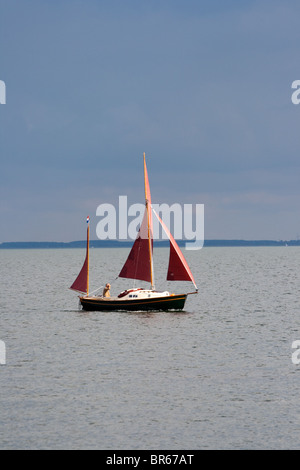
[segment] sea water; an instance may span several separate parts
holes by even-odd
[[[205,248],[200,251],[184,251],[198,284],[199,293],[188,297],[184,312],[85,312],[79,309],[77,294],[68,289],[81,268],[86,253],[82,249],[0,250],[1,307],[0,316],[0,341],[5,347],[5,363],[0,364],[0,449],[7,449],[234,449],[300,449],[299,418],[299,390],[300,366],[292,361],[292,343],[300,338],[300,247],[231,247],[227,248]],[[111,282],[113,295],[128,287],[138,287],[144,283],[116,278],[128,254],[126,249],[91,249],[90,290]],[[194,290],[189,284],[164,282],[169,254],[165,248],[159,248],[155,263],[157,288],[178,293]]]

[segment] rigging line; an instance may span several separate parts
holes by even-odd
[[[105,287],[105,285],[103,285],[99,287],[93,291],[89,293],[89,297],[90,296],[101,289]],[[119,277],[115,278],[118,279],[118,278]]]
[[[99,287],[93,291],[89,293],[89,295],[93,294],[105,286],[103,285]]]

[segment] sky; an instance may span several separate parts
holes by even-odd
[[[91,238],[96,239],[97,207],[105,203],[118,204],[119,195],[127,195],[129,204],[144,202],[143,153],[146,154],[153,203],[204,204],[205,239],[295,239],[300,237],[300,106],[292,103],[292,82],[300,79],[299,47],[300,43],[300,5],[299,1],[211,0],[16,0],[0,0],[0,79],[6,84],[6,104],[0,104],[0,241],[70,241],[84,239],[86,215],[91,218]]]

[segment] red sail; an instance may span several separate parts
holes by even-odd
[[[144,168],[145,188],[145,192],[146,206],[148,206],[148,207],[149,227],[152,233],[153,225],[152,216],[151,201],[151,197],[149,181],[148,175],[145,158],[145,153],[144,155]]]
[[[88,294],[89,286],[89,216],[87,219],[88,226],[87,229],[87,240],[86,257],[84,263],[80,272],[76,279],[70,288],[70,289],[74,290]]]
[[[174,281],[191,281],[194,285],[197,290],[197,287],[192,273],[177,243],[170,232],[167,227],[154,210],[155,214],[161,224],[167,235],[169,239],[170,243],[170,252],[168,272],[167,276],[167,280]]]
[[[151,196],[148,175],[145,158],[145,153],[144,156],[144,175],[146,208],[141,226],[129,255],[118,277],[142,280],[150,282],[153,287],[153,270],[152,263],[153,241],[152,213],[151,206]]]
[[[70,289],[85,293],[87,293],[87,289],[88,263],[87,256],[81,270],[78,276],[70,288]]]
[[[167,280],[176,281],[192,281],[194,284],[194,279],[191,272],[189,267],[179,247],[175,240],[170,239],[170,252],[168,272],[167,276]]]
[[[146,209],[141,226],[136,239],[133,245],[128,257],[119,275],[119,277],[135,279],[151,282],[151,272],[150,261],[149,248],[148,233],[147,211]]]

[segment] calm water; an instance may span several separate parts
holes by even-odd
[[[189,296],[184,313],[153,313],[85,312],[78,310],[77,294],[68,289],[80,269],[84,256],[84,250],[0,250],[1,290],[0,339],[6,343],[6,365],[0,365],[0,449],[265,449],[300,448],[300,409],[299,391],[300,366],[292,364],[292,342],[300,338],[300,249],[296,247],[252,248],[211,248],[185,253],[198,283],[199,295]],[[91,253],[91,289],[111,281],[113,294],[130,285],[132,281],[114,280],[129,253],[124,249],[93,249]],[[180,292],[180,285],[159,284],[163,271],[157,268],[157,286]],[[167,250],[158,249],[159,261],[167,261]]]

